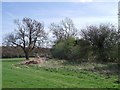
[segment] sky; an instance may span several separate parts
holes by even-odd
[[[68,17],[72,19],[75,25],[78,29],[83,28],[88,25],[97,25],[103,23],[111,23],[115,25],[117,25],[118,4],[117,1],[119,0],[106,0],[106,2],[103,2],[103,0],[97,0],[93,2],[92,0],[88,0],[88,2],[86,2],[83,0],[76,0],[79,2],[73,2],[73,0],[68,0],[71,2],[53,2],[55,0],[53,0],[50,2],[14,2],[14,0],[11,1],[13,2],[6,2],[10,0],[4,0],[0,6],[2,7],[2,11],[0,8],[0,10],[2,13],[2,18],[0,18],[1,19],[2,19],[2,27],[0,25],[0,29],[2,29],[2,31],[0,34],[0,36],[4,37],[7,33],[13,32],[16,27],[14,23],[12,22],[16,19],[20,19],[21,21],[24,17],[28,17],[39,21],[44,23],[45,28],[48,33],[49,31],[49,29],[48,28],[51,22],[59,23],[59,22],[67,17]],[[2,42],[1,38],[0,40],[0,44]],[[52,36],[49,37],[52,38]],[[48,0],[44,0],[46,1]],[[62,0],[64,1],[66,0]]]
[[[37,2],[35,1],[40,2],[118,2],[120,0],[2,0],[2,2]]]

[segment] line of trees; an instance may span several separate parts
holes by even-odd
[[[21,58],[25,57],[24,51],[19,47],[9,46],[4,46],[0,47],[1,49],[2,47],[2,58]],[[29,53],[29,57],[36,57],[37,55],[42,56],[46,56],[47,58],[49,54],[50,56],[50,49],[48,48],[41,48],[37,47],[39,48],[35,48],[30,52]]]
[[[119,52],[118,54],[119,49],[118,48],[119,38],[117,30],[114,25],[110,24],[102,24],[98,26],[93,26],[95,25],[88,26],[84,29],[82,29],[80,33],[81,37],[82,38],[76,38],[77,33],[78,34],[77,30],[74,26],[74,24],[71,19],[66,18],[63,22],[63,19],[58,25],[54,24],[51,25],[51,29],[54,35],[57,39],[55,44],[52,49],[52,51],[51,51],[54,58],[70,60],[75,60],[86,61],[90,60],[94,61],[105,62],[117,61],[119,60],[118,56]]]
[[[90,60],[106,62],[111,61],[118,61],[119,57],[118,59],[118,42],[119,42],[118,38],[119,38],[117,30],[114,25],[108,24],[102,24],[98,26],[88,26],[84,29],[83,29],[79,32],[77,31],[79,31],[75,26],[73,22],[70,18],[65,18],[64,20],[60,21],[61,22],[57,24],[52,22],[49,28],[49,29],[52,33],[55,36],[52,38],[55,38],[54,44],[51,50],[51,53],[52,57],[60,59],[73,60],[89,61]],[[21,22],[18,20],[15,21],[18,27],[16,31],[12,33],[7,35],[4,39],[4,45],[12,46],[16,46],[20,47],[23,51],[25,55],[26,59],[29,59],[29,53],[36,47],[41,47],[42,44],[40,43],[44,43],[48,38],[47,39],[48,36],[44,29],[44,25],[42,23],[35,20],[33,20],[29,18],[23,18],[22,22]],[[77,38],[80,37],[82,38]]]

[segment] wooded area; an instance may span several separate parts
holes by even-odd
[[[54,40],[53,45],[50,49],[47,48],[41,48],[43,47],[44,47],[44,43],[48,40],[48,35],[45,31],[44,26],[41,22],[34,20],[33,20],[30,18],[22,18],[24,19],[20,22],[19,20],[15,20],[15,24],[17,24],[17,28],[18,27],[15,32],[9,34],[4,38],[3,49],[3,53],[2,57],[26,57],[26,59],[29,59],[29,56],[34,57],[36,52],[38,55],[42,54],[47,55],[50,57],[61,59],[63,59],[73,61],[89,61],[108,62],[117,62],[119,61],[119,57],[118,52],[120,51],[118,47],[119,39],[118,40],[119,37],[117,28],[114,25],[110,24],[101,24],[97,26],[93,25],[89,26],[85,26],[87,27],[82,29],[77,29],[74,24],[71,18],[64,18],[66,19],[60,21],[58,24],[54,23],[51,23],[51,25],[49,27],[50,32],[52,32]],[[44,50],[42,51],[41,49],[42,49]],[[17,45],[17,49],[16,47]]]

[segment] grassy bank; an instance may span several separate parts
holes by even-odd
[[[69,63],[63,60],[64,61],[56,61],[51,59],[44,63],[39,65],[27,65],[29,66],[23,65],[19,65],[19,63],[23,60],[25,59],[21,58],[14,58],[12,59],[3,59],[2,62],[3,67],[2,70],[2,87],[5,88],[118,88],[118,82],[117,84],[118,78],[119,77],[115,74],[112,74],[112,73],[109,75],[99,72],[99,67],[106,67],[106,65],[99,64],[95,65],[97,64],[77,64]],[[93,66],[95,67],[93,68],[98,68],[98,72],[97,69],[93,70],[92,71]]]

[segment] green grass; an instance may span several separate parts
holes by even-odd
[[[12,59],[3,59],[2,66],[3,66],[2,71],[2,87],[5,88],[118,88],[118,83],[115,83],[115,80],[116,82],[118,78],[116,75],[112,75],[108,77],[106,75],[97,73],[97,72],[86,71],[81,69],[79,71],[79,69],[81,66],[78,67],[74,65],[70,65],[68,64],[64,65],[62,61],[62,63],[58,61],[54,63],[53,64],[54,60],[51,60],[45,63],[46,64],[38,65],[28,65],[30,66],[22,65],[15,65],[17,64],[21,61],[25,59],[22,58],[16,58]]]

